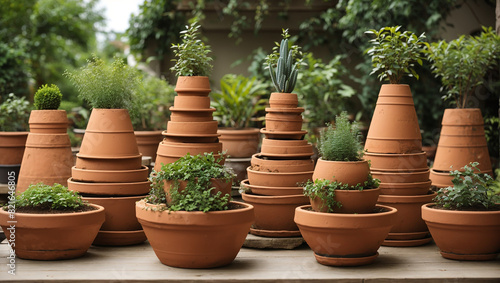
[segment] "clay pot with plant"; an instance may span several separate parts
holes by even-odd
[[[480,90],[477,88],[483,84],[486,73],[496,65],[500,56],[500,38],[491,27],[485,28],[479,36],[462,36],[449,42],[441,41],[428,44],[426,52],[428,60],[432,63],[431,68],[436,77],[441,79],[442,86],[441,90],[445,92],[443,99],[450,102],[457,108],[445,110],[443,118],[441,131],[433,167],[431,171],[431,179],[434,186],[445,187],[452,185],[452,177],[448,174],[452,168],[461,168],[473,161],[479,162],[478,167],[482,173],[492,174],[492,170],[484,130],[484,121],[480,110],[475,102],[475,93]]]
[[[426,223],[435,242],[444,258],[456,260],[495,260],[500,252],[500,196],[492,188],[494,180],[489,174],[481,173],[478,162],[472,162],[462,168],[451,172],[453,186],[442,188],[438,191],[438,195],[434,199],[434,203],[422,205],[422,216]]]
[[[98,205],[85,203],[76,192],[70,190],[59,184],[47,185],[39,183],[31,186],[26,190],[17,196],[14,202],[0,209],[0,224],[7,238],[12,238],[10,234],[15,232],[15,245],[10,245],[17,257],[24,259],[45,260],[56,260],[77,258],[84,255],[92,243],[105,219],[104,208]],[[12,221],[16,221],[15,231],[10,229]]]
[[[34,105],[36,109],[31,111],[29,122],[30,126],[30,132],[27,139],[25,152],[19,174],[18,184],[16,188],[19,193],[25,190],[31,185],[41,182],[48,184],[52,184],[57,183],[67,187],[67,181],[71,176],[71,168],[74,162],[71,146],[70,139],[67,133],[68,125],[68,120],[66,110],[58,110],[62,99],[62,95],[59,89],[56,85],[43,85],[36,92],[34,98]]]
[[[192,156],[188,155],[171,164],[164,165],[161,171],[153,172],[150,178],[152,186],[149,196],[136,204],[136,214],[156,255],[162,263],[169,266],[185,268],[212,268],[230,264],[235,258],[243,244],[254,218],[253,205],[232,201],[229,193],[218,191],[214,186],[214,179],[232,178],[233,174],[226,168],[217,163],[212,154]],[[173,188],[166,189],[166,181],[174,181]],[[180,182],[187,182],[186,186],[180,190]]]

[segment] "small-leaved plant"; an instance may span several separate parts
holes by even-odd
[[[401,26],[396,26],[392,27],[384,27],[379,30],[371,30],[364,32],[375,37],[369,41],[374,45],[365,52],[372,57],[372,63],[373,69],[370,74],[378,73],[378,77],[381,81],[386,80],[393,84],[398,84],[404,76],[419,78],[414,68],[416,63],[422,65],[424,57],[423,50],[425,46],[424,40],[425,36],[423,32],[419,37],[410,31],[401,32]]]
[[[177,76],[208,76],[213,68],[211,64],[212,58],[208,55],[211,51],[210,46],[205,44],[199,37],[200,35],[200,26],[196,21],[190,25],[186,26],[186,30],[180,32],[182,42],[178,44],[172,44],[173,51],[176,58],[172,59],[176,64],[170,69],[175,72]]]
[[[34,105],[37,110],[54,110],[58,109],[61,103],[62,99],[62,94],[57,86],[53,84],[49,85],[45,84],[40,87],[37,91],[34,96]]]
[[[356,122],[349,122],[347,112],[343,111],[340,115],[336,116],[335,125],[336,126],[329,124],[327,128],[320,133],[318,150],[320,155],[323,160],[334,161],[361,161],[363,154],[363,147],[361,141],[361,132]]]
[[[21,131],[28,131],[29,122],[28,124],[31,108],[30,103],[23,97],[17,97],[12,93],[10,93],[7,98],[0,106],[0,131],[10,132]]]
[[[499,210],[500,196],[496,194],[492,187],[494,182],[493,178],[489,174],[475,173],[480,171],[478,167],[479,163],[477,162],[471,162],[470,164],[463,167],[463,172],[457,170],[450,172],[450,175],[454,177],[452,181],[453,186],[440,189],[434,200],[438,208],[450,210],[468,210],[472,211],[493,210]]]

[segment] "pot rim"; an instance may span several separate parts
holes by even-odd
[[[500,216],[500,209],[498,210],[482,211],[471,211],[455,210],[451,210],[435,208],[432,206],[436,206],[436,203],[432,203],[423,204],[421,209],[441,213],[447,215],[453,215],[458,217],[460,215],[473,215],[477,216],[482,215],[499,214]],[[497,205],[500,205],[500,203],[497,203]]]
[[[307,175],[315,173],[312,171],[292,172],[269,172],[250,170],[251,166],[250,166],[248,167],[247,168],[247,172],[248,171],[255,174],[270,175],[286,176],[297,175]]]
[[[424,155],[426,156],[426,152],[422,151],[423,152],[413,153],[379,153],[365,152],[364,155],[380,157],[409,157]]]
[[[359,164],[368,163],[368,161],[367,160],[353,161],[337,161],[325,160],[321,157],[319,157],[317,163],[322,162],[331,163],[329,162],[336,163],[345,165],[350,164],[355,165]]]
[[[429,190],[427,194],[423,195],[380,195],[378,201],[379,202],[381,202],[385,204],[389,203],[393,204],[394,203],[418,203],[424,201],[428,202],[425,200],[429,198],[432,200],[437,194],[438,193],[431,190]],[[429,192],[433,192],[430,195]]]
[[[345,229],[355,229],[348,227],[353,225],[356,220],[366,221],[370,221],[370,219],[385,217],[395,217],[398,211],[396,208],[386,205],[376,204],[376,208],[384,208],[389,211],[380,212],[368,213],[357,214],[359,213],[337,213],[319,212],[311,210],[306,210],[307,208],[311,208],[313,207],[309,204],[300,206],[295,209],[295,220],[297,223],[297,218],[301,219],[301,213],[303,218],[306,215],[311,218],[312,217],[311,223],[304,223],[307,221],[300,221],[296,224],[303,226],[314,227],[319,227],[332,228],[328,226],[331,223],[324,223],[324,221],[320,220],[325,218],[330,219],[334,221],[348,221],[345,223],[351,223],[346,226],[341,228]],[[335,229],[340,229],[340,227],[336,227]],[[387,224],[392,226],[392,223]]]
[[[103,206],[91,203],[87,203],[91,206],[97,208],[97,209],[89,211],[78,212],[60,213],[25,213],[15,212],[15,216],[41,218],[67,217],[75,215],[79,215],[80,216],[85,215],[89,215],[104,212],[104,208]],[[0,215],[5,215],[8,217],[9,213],[10,212],[6,211],[2,208],[0,208]]]
[[[300,189],[298,188],[304,189],[301,187],[278,187],[264,186],[252,185],[249,183],[249,179],[248,178],[241,181],[241,184],[244,184],[244,186],[248,186],[248,188],[253,189],[251,188],[262,189],[275,189],[279,190]]]

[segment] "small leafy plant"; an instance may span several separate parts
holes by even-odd
[[[450,210],[491,210],[500,209],[500,206],[496,204],[500,201],[500,196],[496,194],[492,187],[494,182],[493,178],[487,174],[475,173],[475,171],[480,172],[480,170],[476,167],[480,164],[477,162],[471,162],[470,164],[463,167],[464,173],[457,170],[450,172],[450,175],[454,177],[452,181],[454,187],[441,188],[434,200],[438,208]]]
[[[422,41],[426,38],[423,32],[418,38],[415,34],[410,31],[400,32],[401,26],[384,27],[377,31],[373,29],[365,32],[376,37],[370,40],[373,46],[365,52],[372,57],[373,71],[369,74],[379,73],[378,77],[381,81],[386,80],[393,84],[398,84],[403,76],[419,78],[418,74],[414,71],[415,63],[422,65],[424,57],[423,50],[425,43]]]
[[[222,125],[226,127],[242,128],[249,127],[253,117],[258,120],[255,116],[260,112],[264,110],[268,99],[262,98],[266,93],[267,85],[261,82],[255,77],[248,78],[241,75],[227,74],[220,80],[220,91],[216,91],[211,94],[212,100],[211,104],[216,110],[213,117]]]
[[[23,97],[17,97],[12,93],[10,93],[7,98],[0,106],[0,131],[12,132],[19,131],[27,131],[29,123],[28,124],[31,108],[29,102]]]
[[[358,126],[356,122],[350,123],[348,117],[347,112],[343,111],[339,116],[336,116],[335,123],[335,128],[333,125],[329,124],[327,128],[320,134],[318,150],[322,159],[330,161],[361,161],[363,154],[363,147],[361,141],[361,134]]]
[[[41,86],[37,91],[34,96],[34,105],[37,110],[54,110],[58,109],[61,103],[62,99],[62,94],[57,86],[53,84],[49,86],[47,84]]]
[[[209,44],[208,46],[199,38],[200,32],[199,33],[200,26],[196,21],[190,25],[186,26],[186,30],[180,32],[182,42],[178,44],[172,44],[172,48],[176,59],[171,60],[177,63],[170,69],[175,72],[177,76],[208,76],[213,68],[211,64],[212,58],[207,55],[211,52]]]

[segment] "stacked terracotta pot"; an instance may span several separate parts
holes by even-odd
[[[210,107],[210,99],[209,94],[211,90],[208,77],[199,76],[189,77],[182,76],[178,78],[175,90],[178,94],[174,99],[174,106],[170,108],[171,113],[170,120],[167,124],[167,130],[162,133],[166,137],[159,145],[154,169],[158,172],[161,168],[161,164],[165,164],[172,163],[188,153],[194,155],[213,152],[216,159],[220,157],[219,153],[222,152],[222,144],[218,140],[219,133],[217,133],[218,125],[217,121],[213,120],[213,113],[215,109]]]
[[[416,246],[425,244],[431,241],[427,227],[421,216],[421,206],[432,201],[435,195],[430,189],[429,171],[426,154],[422,149],[421,135],[410,89],[408,85],[383,85],[380,91],[375,110],[372,119],[365,146],[365,159],[371,162],[371,174],[380,181],[381,194],[378,200],[379,204],[395,207],[398,211],[397,220],[383,245],[390,246]]]
[[[301,131],[302,123],[301,113],[305,110],[298,107],[297,95],[288,93],[272,93],[269,102],[271,108],[266,108],[266,127],[260,131],[266,136],[262,142],[261,153],[253,155],[251,161],[251,166],[247,169],[248,179],[243,181],[242,185],[251,190],[251,193],[242,193],[243,200],[253,205],[255,210],[255,223],[250,232],[255,235],[271,237],[285,237],[300,236],[300,232],[294,221],[295,208],[309,203],[309,199],[303,195],[303,184],[313,177],[314,163],[311,157],[314,153],[312,145],[303,139],[307,131]]]
[[[93,109],[89,121],[75,165],[72,169],[72,177],[68,181],[69,189],[80,192],[88,202],[100,205],[105,208],[106,219],[99,232],[94,242],[95,245],[111,245],[115,246],[137,244],[146,240],[144,232],[135,215],[135,202],[145,197],[151,187],[148,178],[148,168],[142,165],[142,156],[139,152],[131,121],[127,110],[121,109]]]

